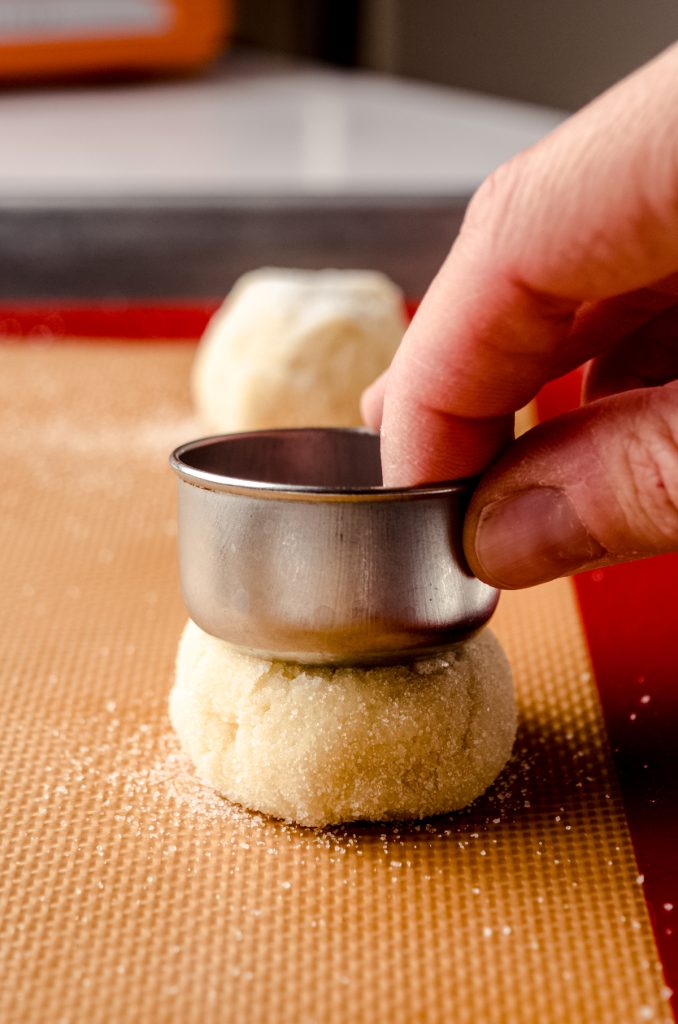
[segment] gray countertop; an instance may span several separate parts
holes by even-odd
[[[240,273],[258,265],[374,267],[392,275],[410,295],[421,294],[457,232],[468,196],[490,169],[533,142],[561,120],[559,112],[364,72],[346,72],[274,58],[234,53],[207,77],[192,80],[11,90],[0,99],[3,153],[0,169],[0,297],[7,299],[98,297],[221,296]]]

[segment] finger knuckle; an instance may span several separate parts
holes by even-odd
[[[506,217],[523,182],[525,171],[525,155],[521,153],[497,168],[484,180],[475,193],[469,204],[466,221],[467,227],[473,228],[480,224],[487,231],[488,221]]]

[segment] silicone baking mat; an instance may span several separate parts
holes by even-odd
[[[197,784],[169,729],[166,707],[177,641],[184,621],[175,563],[174,485],[165,459],[172,446],[201,432],[191,417],[187,385],[191,345],[134,343],[20,344],[0,346],[0,390],[2,582],[0,605],[2,729],[0,827],[0,1020],[5,1024],[116,1024],[129,1021],[269,1024],[602,1022],[671,1021],[671,1011],[571,581],[504,596],[493,624],[513,664],[521,724],[513,759],[495,786],[468,811],[420,823],[384,826],[359,824],[317,832],[298,828],[235,808]]]

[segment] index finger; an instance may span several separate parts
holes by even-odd
[[[673,47],[564,123],[538,145],[501,168],[476,192],[457,241],[426,295],[395,358],[386,383],[382,429],[382,458],[385,484],[410,485],[480,473],[509,440],[513,412],[530,400],[544,383],[592,355],[590,335],[580,352],[571,329],[577,309],[586,301],[604,300],[645,286],[677,269],[678,259],[678,46]]]

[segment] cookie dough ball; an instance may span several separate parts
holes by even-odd
[[[244,275],[209,324],[198,349],[192,372],[192,390],[195,405],[206,430],[216,433],[285,427],[361,425],[359,401],[362,390],[389,365],[406,327],[402,294],[386,276],[372,271],[302,271],[283,269],[262,269]]]
[[[510,757],[517,725],[511,672],[501,646],[489,630],[443,655],[389,667],[319,667],[261,659],[245,655],[188,622],[180,643],[170,709],[172,723],[201,780],[234,802],[302,825],[319,826],[357,819],[377,820],[419,818],[459,809],[474,800],[492,783]]]

